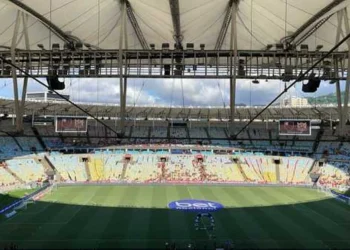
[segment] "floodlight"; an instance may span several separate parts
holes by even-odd
[[[37,44],[37,45],[40,49],[45,50],[44,45],[42,44]]]
[[[83,48],[83,44],[81,42],[77,42],[75,45],[75,49],[77,50],[81,50]]]
[[[272,44],[268,44],[266,47],[266,50],[270,50],[273,46]]]
[[[52,51],[57,52],[60,50],[60,44],[56,43],[53,43],[52,46]]]
[[[275,46],[277,51],[283,51],[284,49],[284,45],[282,44],[276,44]]]
[[[307,44],[301,44],[300,47],[300,51],[304,53],[307,53],[309,48]]]
[[[153,51],[155,48],[155,44],[150,44],[150,47]]]
[[[187,43],[186,45],[186,49],[189,50],[194,50],[194,43]]]
[[[169,43],[162,43],[162,50],[169,50],[170,46]]]
[[[203,50],[205,49],[205,44],[200,44],[200,49]]]
[[[316,47],[316,51],[320,51],[323,47],[323,45],[317,45]]]

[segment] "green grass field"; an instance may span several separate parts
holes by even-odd
[[[47,249],[52,248],[68,249],[73,248],[134,248],[165,249],[165,242],[176,243],[178,249],[187,249],[188,244],[196,245],[200,249],[213,249],[214,243],[218,248],[227,240],[231,240],[237,249],[244,248],[274,248],[309,249],[350,248],[350,206],[329,198],[322,193],[306,188],[284,187],[241,187],[219,186],[72,186],[59,188],[15,216],[0,222],[0,247],[14,241],[21,248]],[[192,198],[221,202],[226,208],[213,213],[216,223],[216,240],[210,239],[207,231],[196,231],[194,227],[195,213],[171,210],[167,208],[168,203],[175,200]]]

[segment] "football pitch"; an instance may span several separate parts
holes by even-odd
[[[31,205],[10,219],[1,219],[0,224],[0,249],[11,243],[17,244],[20,249],[79,249],[130,248],[166,249],[166,244],[175,244],[178,249],[210,249],[222,247],[229,242],[237,249],[245,248],[308,249],[350,249],[350,206],[335,200],[316,190],[293,187],[249,187],[227,186],[167,186],[163,185],[147,186],[128,185],[114,186],[92,186],[73,186],[59,187],[39,201]],[[211,213],[215,221],[215,229],[196,230],[194,223],[197,213],[168,209],[168,203],[184,199],[194,199],[211,201],[221,203],[225,208]]]

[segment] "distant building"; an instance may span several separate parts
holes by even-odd
[[[58,102],[62,102],[66,101],[53,92],[49,91],[47,92],[39,92],[27,93],[26,98],[29,101],[41,101],[48,102],[53,101]],[[70,98],[70,96],[61,94],[63,96],[68,99]]]
[[[283,100],[283,107],[305,107],[309,105],[308,102],[307,98],[294,97],[290,97]]]

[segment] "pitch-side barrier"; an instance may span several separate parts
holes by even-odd
[[[7,218],[11,217],[16,214],[16,208],[29,201],[30,200],[34,200],[32,201],[38,200],[48,192],[49,192],[51,185],[46,185],[44,186],[32,193],[16,201],[5,207],[0,210],[0,215],[4,213]]]

